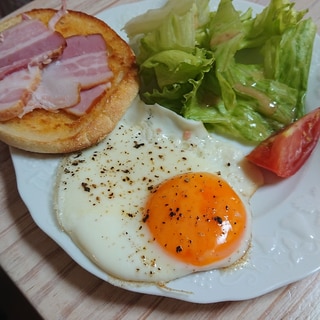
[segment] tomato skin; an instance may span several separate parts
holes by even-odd
[[[320,134],[320,106],[318,108],[307,114],[295,122],[291,124],[276,134],[271,136],[262,142],[246,156],[249,161],[261,167],[273,172],[280,177],[286,178],[295,174],[303,165],[309,157],[317,144]]]

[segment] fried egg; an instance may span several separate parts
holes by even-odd
[[[243,152],[233,144],[220,140],[209,134],[201,123],[184,119],[172,112],[158,105],[148,106],[137,99],[130,109],[114,130],[106,139],[96,146],[68,156],[61,162],[57,174],[55,194],[55,210],[58,222],[62,228],[83,252],[89,258],[107,274],[124,281],[159,283],[167,282],[191,273],[230,266],[240,259],[247,252],[251,238],[251,216],[249,199],[262,182],[262,176],[259,170],[244,159]]]

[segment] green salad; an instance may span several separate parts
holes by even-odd
[[[307,10],[296,11],[293,3],[288,0],[271,0],[261,13],[254,15],[251,8],[244,12],[238,11],[234,6],[232,0],[221,0],[216,11],[210,9],[209,0],[169,0],[162,8],[149,10],[144,14],[131,20],[126,24],[125,29],[137,57],[140,81],[140,98],[148,104],[157,103],[172,110],[186,118],[203,121],[208,130],[251,143],[258,143],[277,131],[301,117],[305,112],[305,99],[314,40],[316,33],[316,26],[312,20],[305,18]]]

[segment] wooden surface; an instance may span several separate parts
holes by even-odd
[[[161,297],[151,296],[129,292],[106,283],[85,271],[79,266],[54,242],[36,226],[27,210],[18,193],[16,185],[15,174],[7,145],[0,142],[0,265],[44,319],[199,319],[320,319],[320,272],[316,273],[304,279],[252,300],[237,302],[224,302],[204,305],[194,304]],[[132,0],[67,0],[68,8],[84,11],[91,14],[96,14],[101,11],[120,4],[136,2]],[[311,16],[317,24],[319,33],[320,19],[320,0],[296,0],[297,8],[309,8]],[[35,0],[20,10],[41,7],[50,7],[57,8],[61,5],[59,0]],[[268,0],[257,0],[252,2],[267,4]]]

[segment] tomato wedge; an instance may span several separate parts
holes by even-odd
[[[288,126],[279,132],[271,136],[262,142],[246,156],[249,161],[261,167],[273,172],[280,177],[286,178],[292,176],[299,170],[309,157],[318,142],[320,134],[320,107],[319,107]]]

